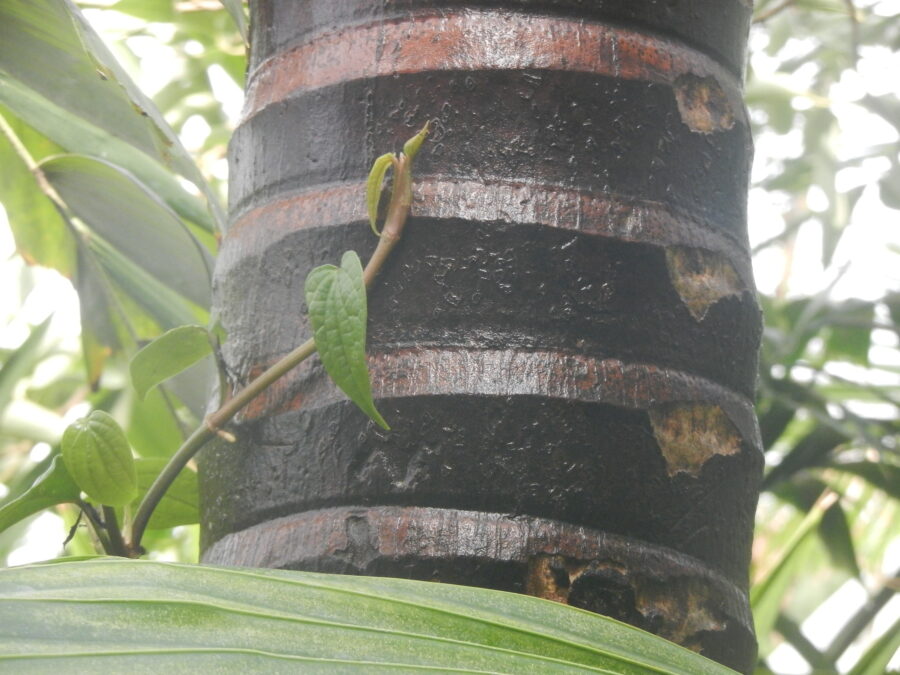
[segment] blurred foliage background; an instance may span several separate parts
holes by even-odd
[[[760,642],[760,672],[865,672],[868,665],[887,662],[900,646],[900,459],[897,441],[900,428],[900,229],[900,3],[896,0],[757,0],[747,79],[747,95],[757,148],[750,199],[751,241],[766,326],[762,351],[758,408],[768,464],[757,519],[751,594]],[[240,3],[209,0],[116,0],[77,3],[112,53],[91,42],[91,28],[67,25],[65,15],[40,27],[41,54],[13,44],[29,31],[27,14],[38,4],[52,14],[53,0],[8,0],[0,26],[0,199],[10,220],[0,231],[0,506],[22,494],[49,465],[66,425],[95,407],[110,412],[121,422],[137,455],[156,467],[202,416],[210,378],[209,364],[200,365],[142,403],[127,384],[127,360],[143,342],[181,322],[208,322],[208,271],[215,252],[227,180],[226,145],[240,112],[246,49],[235,19]],[[88,528],[78,527],[79,509],[68,504],[43,512],[0,533],[0,556],[7,565],[93,550]],[[186,505],[179,517],[148,532],[145,543],[153,558],[197,560],[196,506]],[[89,105],[82,111],[61,108],[56,97],[73,81],[49,83],[43,92],[20,86],[41,74],[40,67],[58,68],[60,53],[71,60],[69,75],[87,99],[99,97],[110,117],[97,120]],[[38,190],[28,158],[42,169],[65,209],[59,210]],[[99,300],[79,304],[76,290]],[[93,55],[85,62],[71,56],[79,50]],[[123,231],[131,246],[115,238]]]

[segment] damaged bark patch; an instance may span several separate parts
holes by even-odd
[[[620,562],[612,560],[574,561],[560,555],[538,555],[530,558],[526,593],[602,614],[630,624],[702,653],[708,634],[724,632],[728,625],[716,609],[716,602],[707,584],[700,580],[677,575],[666,579],[656,579],[635,572]]]
[[[585,564],[573,562],[560,555],[539,554],[529,559],[525,586],[527,594],[565,604],[567,603],[572,580],[580,575],[585,568]]]
[[[671,404],[652,408],[649,413],[654,435],[666,462],[668,475],[673,476],[679,472],[697,476],[706,462],[715,455],[735,455],[741,450],[741,437],[734,425],[720,406],[705,404]]]
[[[704,643],[706,634],[724,632],[728,628],[717,612],[708,587],[696,580],[680,578],[662,582],[646,579],[636,583],[636,609],[650,624],[659,623],[660,627],[657,634],[694,651],[704,653]]]
[[[676,78],[674,85],[675,96],[682,121],[694,132],[709,134],[730,129],[735,125],[735,115],[726,93],[714,77],[698,77],[689,72]]]
[[[713,304],[728,296],[740,295],[744,290],[740,279],[731,262],[722,254],[704,249],[680,247],[666,248],[666,260],[670,279],[675,289],[695,320],[702,321]]]

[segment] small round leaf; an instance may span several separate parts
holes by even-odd
[[[81,489],[93,500],[105,505],[123,506],[133,500],[137,493],[136,472],[131,450],[123,431],[110,415],[100,410],[95,410],[88,416],[78,420],[68,427],[64,433],[61,446],[63,460],[72,477]]]

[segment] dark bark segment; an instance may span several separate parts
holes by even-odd
[[[757,468],[751,440],[734,455],[714,455],[697,465],[697,476],[686,470],[671,475],[647,409],[529,394],[513,396],[459,392],[435,394],[426,390],[415,396],[379,400],[379,407],[394,428],[389,434],[372,427],[352,406],[343,402],[280,415],[244,429],[239,453],[226,445],[207,456],[206,480],[226,482],[233,490],[217,495],[218,513],[208,519],[207,534],[211,540],[269,518],[334,504],[399,504],[470,509],[544,517],[602,529],[669,547],[708,561],[743,589],[749,537],[735,537],[732,530],[753,525],[745,500],[738,497],[754,489]],[[726,408],[734,418],[750,416],[734,403]],[[610,387],[618,379],[610,375],[599,387]],[[427,368],[422,359],[410,359],[416,367]],[[463,354],[456,363],[478,358]],[[501,380],[505,375],[496,371],[487,373]],[[633,387],[634,377],[620,379]]]
[[[541,225],[479,222],[474,220],[415,218],[393,260],[370,295],[370,352],[418,346],[477,346],[487,349],[554,349],[678,369],[712,379],[750,397],[755,381],[758,310],[752,295],[742,290],[710,305],[699,322],[672,283],[665,247]],[[253,226],[228,237],[220,260],[217,290],[225,296],[240,295],[256,309],[251,314],[243,304],[221,307],[222,317],[239,352],[233,358],[258,368],[293,348],[299,335],[309,334],[302,284],[309,269],[323,261],[338,260],[344,250],[355,249],[365,258],[375,245],[367,224],[355,219],[349,225],[318,227],[271,235],[279,244],[259,250],[234,242],[266,229],[272,215],[256,213]],[[287,306],[292,311],[279,319],[286,330],[274,332],[258,316],[277,313]],[[670,236],[678,236],[672,221]]]
[[[510,178],[602,194],[637,196],[689,214],[711,229],[722,229],[737,241],[744,241],[747,127],[742,123],[713,134],[692,131],[684,122],[672,87],[641,81],[619,80],[587,73],[532,71],[458,72],[414,74],[328,86],[264,107],[236,131],[231,148],[237,182],[230,191],[233,213],[302,186],[329,184],[365,176],[377,150],[365,151],[375,137],[395,147],[430,115],[436,119],[434,137],[423,149],[416,163],[417,176],[441,175],[476,182]],[[339,141],[306,124],[284,128],[280,119],[338,120],[347,130]]]
[[[743,72],[745,60],[745,44],[752,14],[752,0],[520,0],[446,0],[438,5],[445,10],[471,9],[556,16],[640,27],[650,32],[670,36],[711,55],[739,75]],[[257,25],[252,46],[252,62],[258,64],[272,56],[309,40],[317,33],[349,25],[376,22],[389,22],[412,15],[422,18],[436,14],[435,3],[416,0],[390,0],[381,3],[368,0],[327,0],[315,2],[273,2],[261,3],[256,13]]]
[[[588,3],[564,0],[393,2],[262,0],[253,4],[254,45],[245,118],[231,143],[232,226],[224,241],[215,276],[216,308],[229,337],[223,354],[236,386],[246,382],[309,335],[302,286],[309,269],[354,248],[365,258],[375,245],[365,221],[363,183],[370,161],[432,118],[435,132],[416,159],[414,218],[370,296],[370,363],[377,405],[394,428],[388,434],[376,428],[333,388],[316,362],[307,363],[252,403],[236,429],[238,444],[211,448],[202,460],[204,560],[429,578],[523,591],[618,616],[743,670],[753,662],[754,647],[746,594],[748,558],[762,456],[752,403],[760,327],[747,249],[744,208],[750,145],[738,74],[750,7],[740,0],[690,0]]]

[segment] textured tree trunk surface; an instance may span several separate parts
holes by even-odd
[[[752,666],[756,651],[747,597],[747,569],[762,458],[753,402],[760,323],[747,249],[745,205],[751,146],[740,86],[750,0],[508,0],[482,1],[260,0],[252,3],[252,48],[245,115],[231,145],[231,223],[215,274],[216,307],[228,335],[224,356],[236,385],[247,382],[309,335],[302,285],[312,266],[337,262],[348,248],[366,258],[376,242],[365,221],[364,180],[373,157],[398,146],[431,118],[434,132],[416,159],[413,214],[403,239],[370,294],[370,365],[377,405],[394,429],[380,431],[333,387],[314,358],[250,405],[237,427],[238,443],[211,448],[202,459],[203,557],[206,562],[410,577],[527,592],[611,615],[666,637],[744,671]]]

